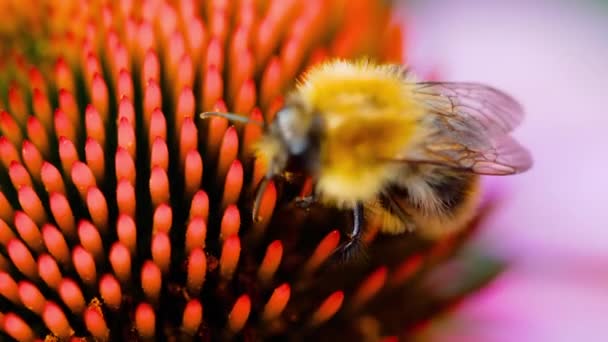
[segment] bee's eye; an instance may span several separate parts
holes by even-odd
[[[285,108],[277,113],[277,122],[282,133],[286,138],[290,138],[293,133],[294,128],[297,114],[295,109],[291,108]]]
[[[307,142],[306,135],[307,129],[304,125],[301,115],[296,108],[287,107],[277,113],[277,122],[280,133],[289,149],[292,154],[301,154],[307,147]]]

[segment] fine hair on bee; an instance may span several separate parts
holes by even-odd
[[[352,211],[352,227],[345,241],[337,248],[337,253],[348,256],[361,245],[362,230],[366,221],[379,226],[382,233],[395,234],[415,230],[428,237],[436,237],[463,228],[474,216],[480,192],[479,175],[510,175],[525,171],[533,165],[530,153],[509,135],[523,120],[523,109],[513,98],[501,91],[483,84],[459,82],[419,82],[401,65],[375,63],[368,59],[350,61],[337,59],[320,64],[307,71],[288,95],[282,108],[271,123],[255,121],[235,113],[205,112],[200,117],[219,116],[233,121],[258,124],[264,131],[252,152],[267,162],[267,171],[257,190],[252,214],[255,220],[265,187],[271,179],[283,173],[291,161],[298,160],[304,173],[313,178],[314,190],[310,197],[297,199],[301,207],[314,202]]]

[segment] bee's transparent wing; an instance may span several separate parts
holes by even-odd
[[[529,152],[518,143],[511,137],[506,135],[501,137],[486,141],[482,144],[475,143],[471,144],[463,141],[463,139],[444,139],[444,142],[428,143],[423,145],[413,153],[407,156],[404,161],[412,163],[422,163],[440,165],[472,172],[477,174],[490,175],[506,175],[524,172],[532,166],[532,160]]]
[[[446,116],[449,121],[463,121],[477,125],[480,129],[497,134],[510,132],[521,123],[524,115],[522,106],[510,96],[492,87],[478,83],[454,82],[422,82],[415,84],[413,91],[414,96],[431,110],[440,115]]]
[[[523,109],[514,99],[498,90],[484,85],[472,83],[450,83],[428,82],[414,84],[413,94],[417,100],[427,108],[428,112],[427,116],[432,132],[423,143],[406,157],[407,161],[436,164],[464,170],[480,174],[504,175],[522,172],[530,168],[533,163],[529,152],[508,135],[523,119]]]

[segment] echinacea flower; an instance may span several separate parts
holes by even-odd
[[[310,182],[271,182],[262,197],[258,222],[250,222],[252,195],[265,167],[246,152],[262,131],[254,125],[232,125],[223,118],[200,121],[196,114],[206,110],[231,111],[270,121],[282,103],[282,96],[304,69],[327,58],[368,55],[385,62],[402,60],[400,27],[393,22],[388,4],[371,0],[335,1],[209,1],[201,5],[193,1],[168,2],[161,0],[111,2],[93,1],[43,1],[33,8],[16,1],[8,2],[0,28],[3,40],[1,88],[5,109],[0,112],[1,191],[0,200],[0,335],[18,340],[92,338],[103,341],[174,338],[212,340],[239,337],[249,341],[267,338],[378,340],[388,336],[403,336],[492,277],[500,265],[470,253],[464,259],[456,255],[476,224],[458,234],[431,241],[411,234],[397,237],[376,236],[374,229],[367,231],[368,259],[339,266],[328,261],[348,223],[341,213],[327,208],[299,209],[290,204],[295,195],[310,191]]]

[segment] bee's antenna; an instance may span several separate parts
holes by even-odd
[[[239,122],[247,124],[254,124],[262,127],[266,126],[264,122],[257,121],[242,115],[234,113],[220,112],[204,112],[200,114],[200,119],[205,119],[211,117],[221,117],[231,121]]]

